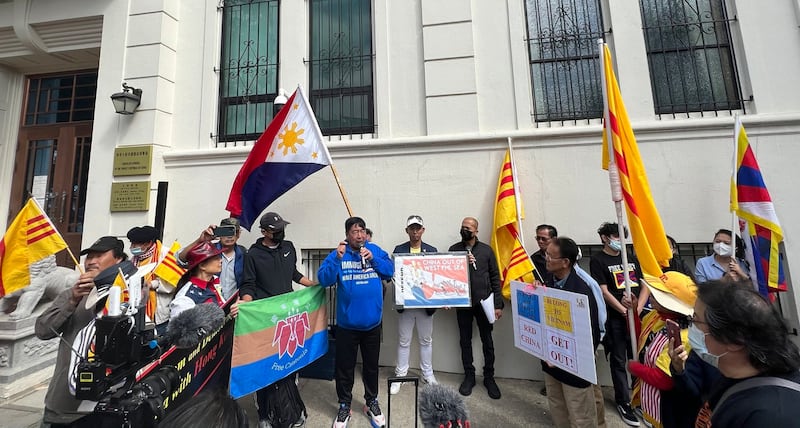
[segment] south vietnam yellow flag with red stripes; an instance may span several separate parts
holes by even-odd
[[[176,254],[181,247],[179,243],[175,241],[170,248],[168,253],[154,269],[153,274],[157,276],[162,280],[173,286],[176,286],[179,280],[186,270],[178,265],[176,258]]]
[[[30,284],[30,274],[29,269],[31,264],[65,249],[67,245],[48,217],[41,209],[34,199],[30,198],[18,215],[14,219],[0,242],[0,297],[26,287]]]
[[[661,220],[651,194],[644,166],[641,159],[635,137],[629,121],[618,84],[611,63],[611,57],[608,47],[604,44],[604,64],[608,104],[608,120],[604,122],[602,168],[608,170],[610,164],[606,127],[610,126],[612,131],[614,159],[619,172],[620,184],[635,252],[644,273],[658,277],[663,275],[661,267],[668,265],[672,255]]]
[[[534,265],[526,253],[519,239],[519,227],[517,213],[516,194],[510,153],[507,149],[499,177],[495,203],[493,232],[491,238],[491,245],[496,255],[502,283],[502,292],[505,299],[510,299],[510,281],[519,280],[529,283],[533,282]]]

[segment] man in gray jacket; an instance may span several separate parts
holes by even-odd
[[[68,385],[68,375],[72,351],[70,347],[76,337],[97,315],[95,308],[86,309],[86,298],[94,287],[94,278],[105,269],[123,261],[127,258],[122,241],[113,236],[106,236],[99,239],[88,248],[81,251],[80,255],[86,255],[84,262],[84,270],[73,287],[61,293],[53,302],[37,319],[35,325],[35,333],[38,338],[45,340],[61,335],[62,339],[59,344],[55,369],[46,394],[43,421],[45,426],[54,427],[70,426],[88,413],[79,411],[79,407],[82,401],[75,398]]]

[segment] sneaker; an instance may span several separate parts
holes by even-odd
[[[403,383],[404,382],[393,382],[390,387],[390,391],[389,391],[391,395],[395,395],[398,394]]]
[[[346,428],[351,417],[351,410],[349,405],[345,403],[340,403],[339,408],[337,415],[332,424],[332,428]]]
[[[300,416],[297,421],[290,426],[290,428],[303,428],[305,427],[306,419],[306,415],[304,411]]]
[[[644,416],[642,408],[639,406],[633,408],[634,412],[636,415],[646,427],[650,428],[654,427],[653,426]]]
[[[489,397],[493,399],[498,399],[502,396],[498,386],[495,381],[493,377],[485,377],[484,380],[484,386],[486,387]]]
[[[464,396],[468,396],[471,395],[472,390],[476,383],[474,374],[470,375],[466,375],[459,388],[459,393]]]
[[[364,412],[366,416],[370,419],[371,426],[374,428],[385,428],[385,417],[382,413],[378,403],[377,399],[373,399],[369,404],[364,406]]]
[[[617,410],[623,422],[628,425],[636,427],[640,426],[639,420],[635,414],[629,403],[623,404],[617,404]]]
[[[423,381],[428,384],[433,385],[439,384],[438,383],[438,382],[434,375],[429,375],[431,376],[423,377]]]

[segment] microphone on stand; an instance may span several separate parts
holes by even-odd
[[[466,250],[469,256],[472,256],[472,246],[466,246]],[[476,263],[473,259],[471,262],[473,269],[477,270]]]

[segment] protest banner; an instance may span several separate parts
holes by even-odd
[[[325,301],[325,288],[315,286],[265,299],[240,304],[235,329],[230,380],[230,395],[236,398],[252,393],[288,376],[316,360],[328,351],[328,319]]]
[[[511,281],[511,294],[515,347],[581,378],[596,384],[597,380],[589,305],[588,296],[561,290],[551,287],[539,287],[531,291],[524,282]]]
[[[458,253],[440,253],[394,254],[395,272],[393,279],[395,286],[395,305],[399,308],[425,308],[454,307],[471,307],[468,264],[465,252]]]

